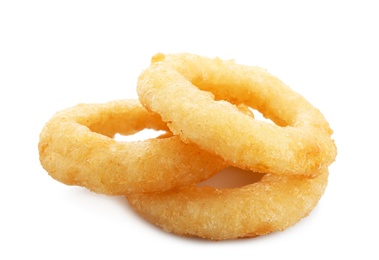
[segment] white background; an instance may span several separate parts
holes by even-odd
[[[216,259],[221,256],[267,259],[324,259],[331,256],[340,259],[347,256],[362,259],[379,259],[378,246],[378,220],[379,142],[377,121],[379,76],[378,4],[372,1],[204,1],[10,1],[0,1],[0,100],[1,130],[0,259],[29,259],[48,257],[52,259],[125,259],[145,256],[172,259],[194,259],[205,255]],[[53,180],[40,166],[37,147],[39,133],[43,126],[56,111],[83,102],[105,102],[115,99],[136,98],[136,81],[140,72],[148,66],[151,56],[157,52],[171,53],[186,52],[227,59],[234,59],[239,63],[264,67],[277,76],[321,110],[335,132],[333,136],[338,147],[338,158],[330,168],[329,185],[317,208],[306,219],[285,231],[258,238],[232,241],[214,242],[179,237],[166,233],[144,221],[131,210],[123,197],[110,197],[92,193],[81,187],[70,187]]]

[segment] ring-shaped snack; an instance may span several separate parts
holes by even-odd
[[[158,54],[152,58],[152,64],[139,77],[137,90],[141,103],[149,110],[160,114],[172,132],[181,137],[183,141],[196,143],[203,149],[218,155],[225,159],[230,165],[240,168],[261,172],[284,175],[300,175],[314,177],[319,173],[321,168],[328,167],[336,158],[336,148],[334,142],[331,138],[332,131],[321,112],[313,106],[303,97],[291,89],[280,80],[261,68],[241,65],[229,60],[213,59],[185,53],[168,55]],[[254,120],[242,113],[233,104],[244,104],[262,113],[264,117],[272,120],[275,124],[260,120]]]
[[[41,165],[55,179],[67,185],[83,186],[94,192],[112,195],[124,195],[131,192],[161,191],[192,184],[210,177],[227,166],[219,157],[202,150],[195,144],[183,143],[178,136],[171,136],[164,138],[155,138],[132,142],[118,141],[113,138],[116,133],[131,135],[146,128],[158,130],[168,130],[159,115],[149,112],[136,100],[118,100],[99,104],[81,104],[58,112],[47,122],[41,132],[38,146]]]
[[[272,175],[266,174],[257,182],[236,188],[229,188],[198,187],[194,185],[164,192],[137,194],[130,194],[126,195],[128,202],[137,213],[148,221],[158,226],[167,232],[185,236],[192,236],[212,240],[225,240],[265,235],[277,231],[282,231],[292,226],[308,215],[318,203],[327,185],[328,179],[328,169],[321,169],[317,177],[313,178],[304,178],[297,176]]]

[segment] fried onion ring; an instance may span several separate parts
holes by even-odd
[[[196,143],[203,149],[223,157],[231,165],[239,168],[279,175],[300,175],[314,177],[319,173],[321,169],[328,166],[336,159],[336,148],[334,142],[331,138],[332,131],[321,112],[309,103],[304,97],[292,90],[280,80],[261,68],[241,65],[228,60],[212,59],[190,54],[176,54],[168,55],[158,54],[152,58],[152,64],[139,77],[137,90],[141,103],[149,110],[160,114],[172,132],[181,137],[183,141]],[[254,120],[239,111],[231,104],[244,104],[261,112],[264,117],[272,120],[275,124],[260,120]]]
[[[116,133],[127,135],[133,134],[146,128],[158,130],[168,130],[166,124],[162,122],[160,116],[147,111],[137,100],[117,100],[101,104],[81,104],[58,112],[47,122],[40,134],[40,140],[38,146],[40,157],[40,161],[45,170],[55,179],[68,185],[76,185],[85,187],[94,192],[112,195],[124,195],[131,192],[162,191],[199,182],[208,178],[215,174],[226,166],[223,160],[214,155],[199,149],[197,145],[183,143],[178,136],[172,136],[165,138],[155,138],[141,141],[129,142],[116,141],[113,138]]]
[[[295,224],[310,213],[317,204],[327,186],[328,176],[328,169],[322,169],[316,178],[304,178],[297,176],[264,175],[260,181],[237,188],[225,189],[220,189],[209,187],[198,187],[194,185],[164,192],[137,194],[130,194],[126,196],[129,203],[142,217],[166,231],[185,236],[193,236],[213,240],[224,240],[259,236],[286,229]]]

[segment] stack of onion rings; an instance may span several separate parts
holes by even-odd
[[[288,228],[307,216],[317,204],[326,188],[329,174],[328,167],[336,158],[336,149],[329,124],[321,113],[300,95],[263,69],[236,64],[232,61],[208,58],[190,54],[177,54],[169,55],[157,54],[152,59],[152,64],[139,76],[137,90],[140,100],[119,100],[101,104],[82,104],[56,113],[47,123],[40,134],[39,151],[41,164],[53,178],[65,184],[83,186],[94,192],[112,195],[125,195],[131,206],[143,217],[166,231],[185,236],[193,236],[213,240],[220,240],[259,236]],[[264,174],[257,182],[234,188],[216,188],[196,185],[230,166],[246,169],[253,174]],[[133,134],[146,128],[168,131],[165,136],[141,141],[129,142],[116,141],[113,137],[117,133],[125,135]],[[274,123],[256,120],[250,108],[257,110]]]

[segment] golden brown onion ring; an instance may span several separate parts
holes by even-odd
[[[233,166],[244,169],[274,174],[316,176],[321,168],[326,167],[332,163],[336,156],[336,148],[334,142],[331,138],[332,130],[322,114],[303,97],[288,87],[284,83],[261,68],[240,65],[233,62],[219,59],[212,59],[190,54],[178,54],[168,55],[158,54],[153,57],[151,66],[139,76],[137,91],[141,102],[147,109],[160,114],[173,133],[180,136],[184,141],[196,143],[202,148],[222,157]],[[259,111],[267,118],[271,119],[275,124],[252,119],[239,111],[232,104],[244,104]]]
[[[185,236],[193,236],[213,240],[224,240],[260,236],[276,231],[281,231],[295,224],[310,213],[317,204],[327,186],[328,176],[328,169],[322,169],[316,178],[303,178],[296,176],[264,175],[260,181],[242,187],[229,189],[218,189],[210,187],[198,187],[194,185],[164,192],[137,194],[128,194],[126,197],[130,204],[142,217],[166,231]]]
[[[56,113],[47,123],[40,134],[40,140],[38,145],[41,163],[45,170],[55,179],[65,184],[83,186],[94,192],[112,195],[124,195],[131,192],[160,191],[195,183],[210,177],[227,166],[220,158],[200,149],[194,144],[185,144],[176,136],[131,142],[114,141],[113,136],[117,133],[125,135],[133,134],[146,128],[158,130],[167,130],[166,124],[162,122],[160,116],[149,112],[141,106],[138,100],[118,100],[102,104],[81,104]]]

